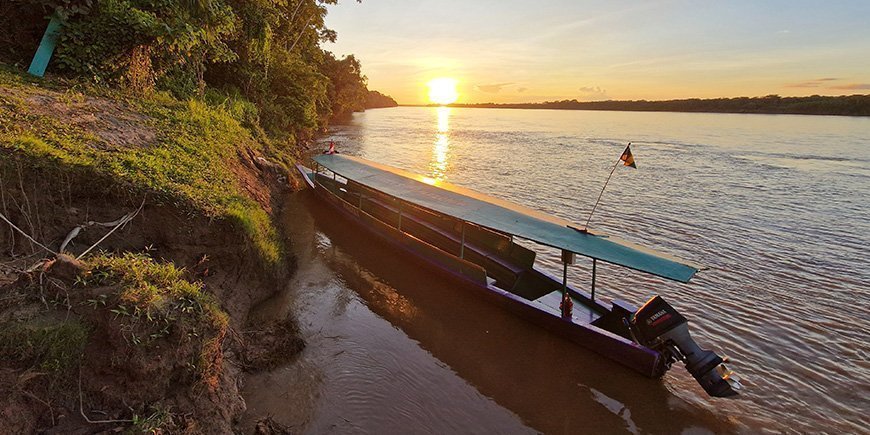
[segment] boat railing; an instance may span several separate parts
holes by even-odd
[[[363,195],[361,210],[375,217],[391,226],[417,238],[447,253],[483,267],[487,274],[494,279],[496,285],[506,290],[512,290],[521,274],[531,270],[535,256],[535,252],[515,244],[509,238],[481,227],[452,218],[444,218],[430,211],[406,203],[391,201],[393,204],[383,202],[381,195],[367,196]],[[438,224],[447,219],[454,221],[455,225]],[[355,186],[348,188],[348,194],[361,194],[352,190]]]
[[[357,215],[370,226],[387,235],[391,239],[403,244],[405,248],[440,264],[446,269],[457,273],[474,282],[487,285],[487,271],[481,266],[458,256],[418,236],[418,234],[409,233],[406,228],[398,229],[398,216],[393,217],[389,214],[382,213],[384,206],[375,198],[367,197],[361,192],[352,192],[349,187],[340,186],[331,179],[319,173],[316,178],[319,185],[329,191],[332,198],[355,210]]]

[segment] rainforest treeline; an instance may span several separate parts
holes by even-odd
[[[457,107],[544,109],[633,111],[707,112],[722,113],[796,114],[864,116],[870,116],[870,95],[831,96],[783,97],[775,94],[762,97],[749,97],[702,99],[685,99],[658,101],[637,100],[623,101],[614,100],[587,102],[572,100],[551,101],[540,103],[502,103],[456,104]]]
[[[339,0],[6,0],[0,3],[0,60],[26,69],[52,15],[61,21],[61,30],[56,49],[48,69],[49,73],[90,81],[138,93],[167,92],[180,99],[201,98],[211,101],[232,101],[236,111],[242,111],[246,120],[272,134],[297,139],[309,137],[332,120],[346,118],[353,112],[364,109],[368,93],[359,62],[353,55],[339,58],[321,48],[321,43],[336,40],[336,32],[325,27],[326,6]]]

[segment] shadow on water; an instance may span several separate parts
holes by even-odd
[[[457,375],[481,395],[508,409],[530,427],[546,433],[611,432],[677,433],[732,432],[738,429],[729,421],[674,396],[660,380],[649,379],[551,334],[471,295],[452,279],[407,256],[336,215],[308,191],[294,195],[288,208],[293,210],[286,221],[300,265],[300,274],[286,291],[261,306],[261,316],[282,316],[293,306],[310,335],[303,360],[271,373],[253,377],[245,392],[252,413],[265,412],[310,431],[337,428],[329,419],[354,420],[347,409],[339,413],[323,410],[336,401],[329,396],[346,394],[329,385],[324,367],[344,364],[330,355],[353,350],[361,341],[348,340],[345,345],[321,338],[324,326],[335,333],[335,325],[352,317],[353,321],[338,329],[344,338],[357,332],[378,335],[377,329],[399,329],[417,348],[393,353],[396,363],[385,364],[388,370],[408,371],[429,378],[429,388],[439,389],[435,400],[419,391],[402,391],[398,397],[374,399],[426,402],[419,416],[401,416],[419,427],[404,427],[405,433],[478,428],[523,431],[523,425],[485,406],[477,413],[456,413],[447,408],[458,406],[477,409],[470,403],[479,400],[451,389],[463,389],[450,379]],[[328,304],[309,303],[312,299],[298,293],[299,279],[306,280],[310,288],[338,281],[338,289]],[[388,429],[392,410],[364,408],[359,411],[382,413],[379,420],[369,421],[365,429]],[[393,344],[375,340],[365,342],[372,354],[394,352]],[[317,402],[285,407],[287,383],[298,383],[293,394],[299,400]],[[465,419],[443,427],[431,426],[443,406],[444,418]],[[375,314],[369,317],[352,314],[354,297],[359,300],[362,309]],[[443,370],[429,370],[425,368],[432,358]]]

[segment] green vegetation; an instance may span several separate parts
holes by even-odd
[[[367,96],[365,106],[366,109],[375,108],[379,108],[394,107],[398,106],[397,102],[392,98],[377,91],[369,90]]]
[[[158,262],[145,255],[128,253],[121,255],[99,254],[91,255],[83,265],[70,259],[60,259],[64,267],[76,267],[75,279],[63,272],[56,274],[53,265],[48,266],[42,281],[32,280],[29,285],[2,288],[4,298],[15,299],[21,310],[6,306],[0,311],[6,319],[0,323],[0,361],[4,362],[4,370],[17,370],[21,372],[3,380],[16,379],[15,385],[6,385],[10,394],[2,404],[16,403],[14,397],[21,394],[41,401],[75,409],[70,403],[83,400],[80,391],[78,396],[71,392],[81,388],[83,372],[85,379],[102,370],[111,370],[120,374],[131,373],[129,382],[137,383],[139,390],[129,392],[130,397],[148,397],[147,401],[126,403],[123,412],[133,412],[129,431],[151,433],[184,427],[186,420],[170,411],[176,399],[166,394],[172,391],[217,391],[223,371],[223,346],[229,330],[229,317],[199,282],[188,280],[186,271],[170,263]],[[98,384],[115,392],[124,391],[127,386],[110,376],[101,379]],[[53,309],[44,303],[46,298],[58,298]]]
[[[221,346],[229,327],[229,318],[210,294],[204,292],[201,283],[188,281],[184,277],[184,271],[171,263],[158,263],[146,255],[126,253],[120,256],[101,254],[89,258],[87,262],[88,270],[75,283],[83,287],[118,286],[117,294],[99,297],[84,302],[98,310],[105,306],[119,321],[120,328],[129,345],[146,346],[167,337],[174,331],[179,331],[185,342],[194,337],[203,342],[196,360],[188,364],[209,387],[216,387],[222,353]]]
[[[243,193],[233,172],[233,166],[238,164],[238,151],[248,149],[259,151],[290,164],[290,156],[275,153],[268,145],[254,139],[250,130],[242,127],[250,112],[243,103],[227,98],[215,106],[196,99],[181,101],[159,94],[151,98],[126,98],[122,95],[114,95],[116,103],[103,99],[98,102],[90,95],[74,91],[56,94],[42,92],[35,88],[20,85],[22,79],[9,71],[0,71],[0,84],[13,91],[0,95],[0,147],[14,150],[32,164],[44,166],[54,164],[61,171],[87,171],[111,180],[113,185],[131,196],[152,195],[155,199],[212,217],[225,218],[238,225],[267,263],[274,264],[280,257],[281,250],[277,232],[262,207]],[[73,113],[112,109],[131,113],[117,115],[116,126],[109,117],[106,125],[75,124],[54,112],[34,107],[37,98],[42,105],[48,100],[56,108]],[[114,134],[119,127],[136,129],[139,133],[128,137]],[[135,128],[124,124],[131,115],[136,123]],[[108,91],[96,89],[94,93],[107,95]],[[143,135],[154,140],[139,141]]]
[[[53,323],[31,320],[24,322],[7,322],[0,325],[0,360],[12,361],[27,367],[36,367],[41,370],[45,370],[55,374],[62,374],[72,368],[77,367],[88,338],[88,331],[86,327],[77,321],[73,320]]]
[[[131,427],[124,433],[131,434],[152,434],[154,435],[166,433],[172,433],[171,429],[173,416],[170,410],[157,406],[152,406],[147,410],[151,413],[147,415],[141,416],[134,414],[132,420]]]
[[[227,267],[240,283],[205,270],[192,274],[172,264],[129,252],[90,254],[83,267],[65,258],[57,270],[31,272],[15,269],[22,286],[2,286],[16,304],[0,306],[0,360],[8,370],[52,372],[51,386],[36,382],[8,397],[7,403],[29,407],[28,397],[61,396],[58,386],[76,378],[59,375],[80,367],[80,402],[131,398],[119,415],[134,414],[131,431],[158,432],[165,428],[224,433],[242,408],[223,363],[230,318],[198,279],[204,279],[215,293],[248,292],[224,302],[235,322],[244,322],[245,311],[262,293],[274,291],[272,283],[246,282],[245,278],[278,276],[291,268],[273,220],[273,182],[287,176],[303,145],[332,120],[345,118],[364,107],[367,91],[359,62],[352,56],[338,58],[320,48],[320,42],[335,39],[335,33],[324,26],[325,6],[337,0],[297,0],[269,2],[234,0],[14,0],[0,4],[0,184],[3,212],[38,240],[54,247],[77,223],[92,217],[94,201],[100,213],[111,213],[115,199],[125,211],[142,200],[156,209],[156,222],[137,221],[134,230],[124,229],[130,237],[114,245],[115,249],[137,249],[141,239],[164,238],[164,232],[154,230],[168,216],[196,215],[232,224],[225,240],[226,225],[166,232],[180,238],[171,259],[187,265],[193,255],[209,258],[212,242],[236,245],[238,233],[262,260]],[[273,327],[251,332],[248,344],[235,337],[247,353],[239,358],[251,363],[284,361],[304,346],[293,318]],[[46,80],[23,74],[52,14],[60,18],[62,31]],[[249,259],[234,246],[218,246],[218,255],[226,255],[215,270],[238,258]],[[74,282],[63,266],[80,271]],[[203,233],[220,239],[200,244]],[[76,397],[66,397],[64,407],[71,409]],[[18,236],[11,231],[0,238],[15,241]]]
[[[147,256],[140,254],[126,253],[120,256],[109,255],[103,253],[90,257],[87,261],[88,271],[78,278],[77,284],[84,287],[91,286],[119,285],[117,311],[136,318],[146,318],[150,321],[173,319],[179,314],[202,313],[211,325],[218,329],[224,329],[227,325],[226,314],[221,311],[210,295],[203,293],[201,284],[187,281],[184,277],[184,271],[171,263],[159,263]]]
[[[23,66],[29,62],[47,24],[47,16],[55,14],[63,24],[49,72],[61,75],[65,80],[41,80],[23,76],[15,67],[0,67],[0,84],[18,91],[0,94],[0,147],[14,150],[42,166],[52,162],[68,169],[89,170],[114,181],[132,194],[148,194],[163,202],[182,205],[211,217],[229,219],[241,228],[267,263],[274,264],[281,256],[277,233],[264,209],[239,188],[237,154],[252,150],[289,169],[299,142],[308,140],[332,119],[343,119],[364,108],[367,91],[359,62],[352,55],[339,59],[320,47],[321,41],[335,41],[336,33],[323,25],[327,6],[337,0],[299,0],[283,2],[253,2],[238,0],[103,0],[15,0],[0,7],[0,34],[6,35],[0,47],[0,60]],[[58,115],[57,108],[78,114],[127,110],[142,116],[124,118],[106,130],[133,128],[142,134],[121,135],[78,124]],[[38,109],[47,102],[30,87],[31,82],[63,92],[50,101],[52,108]],[[93,96],[122,102],[121,106],[93,104]]]
[[[575,110],[647,111],[695,112],[730,113],[791,114],[870,116],[870,95],[790,97],[781,97],[777,95],[770,95],[763,97],[749,97],[704,99],[690,99],[659,101],[636,100],[630,101],[617,101],[613,100],[589,102],[581,102],[574,100],[551,101],[540,103],[498,103],[456,104],[450,105],[457,107],[491,108],[544,109]]]
[[[252,103],[251,121],[275,136],[292,139],[305,138],[326,125],[331,117],[341,118],[364,108],[366,85],[357,60],[352,55],[339,60],[319,47],[322,41],[335,41],[336,33],[324,26],[327,4],[335,4],[338,0],[304,0],[269,2],[253,2],[241,0],[15,0],[0,8],[0,34],[9,35],[0,50],[0,60],[24,65],[29,61],[47,24],[46,16],[56,14],[63,23],[57,49],[49,70],[77,79],[123,88],[140,95],[163,89],[179,99],[204,98],[209,87]]]

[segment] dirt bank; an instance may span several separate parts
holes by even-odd
[[[295,268],[294,259],[282,253],[281,245],[289,242],[271,225],[269,216],[280,212],[281,196],[294,188],[286,170],[238,125],[191,103],[185,108],[176,103],[147,112],[121,100],[8,83],[0,89],[0,212],[22,232],[0,221],[0,427],[13,433],[93,433],[120,430],[196,433],[228,433],[246,410],[238,389],[245,372],[265,369],[298,353],[303,345],[294,319],[286,318],[271,324],[253,324],[248,317],[251,307],[275,293]],[[221,141],[221,128],[232,129],[234,143],[218,143],[225,148],[214,156],[214,142]],[[206,116],[208,122],[189,127],[178,113]],[[185,128],[189,141],[178,143],[171,128]],[[97,247],[79,261],[74,259],[96,243]],[[159,117],[164,112],[176,117],[167,121]],[[70,256],[55,257],[61,248]]]

